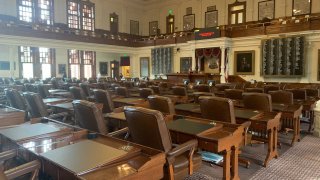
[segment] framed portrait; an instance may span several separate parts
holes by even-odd
[[[291,0],[293,1],[292,4],[293,4],[292,11],[292,16],[303,15],[311,14],[312,0]]]
[[[58,74],[65,74],[66,72],[66,64],[58,64]]]
[[[207,28],[211,27],[215,27],[218,26],[218,11],[216,10],[212,10],[214,11],[209,11],[205,13],[205,27]]]
[[[183,30],[186,31],[193,30],[195,27],[195,15],[193,14],[189,14],[191,15],[185,15],[183,18]]]
[[[107,75],[108,73],[108,62],[100,62],[99,66],[100,74],[103,75]]]
[[[150,36],[155,35],[157,35],[158,31],[158,21],[151,21],[153,22],[149,22],[149,34]]]
[[[255,73],[255,51],[235,51],[234,54],[234,67],[235,71],[234,74],[237,75],[254,75]]]
[[[192,57],[181,57],[180,60],[180,72],[183,73],[188,73],[190,68],[192,68]]]
[[[140,77],[149,77],[150,73],[149,68],[149,59],[151,58],[147,57],[141,57],[140,60]]]
[[[260,21],[264,19],[264,18],[273,19],[274,19],[275,15],[275,1],[273,0],[265,0],[267,1],[262,1],[258,3],[258,20]]]
[[[139,21],[130,20],[130,34],[135,35],[139,35]]]

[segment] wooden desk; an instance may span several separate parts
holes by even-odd
[[[244,128],[240,125],[218,122],[217,120],[213,126],[212,121],[206,119],[202,119],[190,117],[186,117],[183,119],[179,119],[167,123],[171,136],[173,142],[180,144],[192,139],[198,139],[198,147],[204,150],[216,153],[222,153],[224,158],[223,163],[223,179],[240,179],[238,173],[238,155],[239,151],[238,149],[240,144],[243,140]]]
[[[316,98],[309,98],[306,100],[294,100],[294,104],[298,104],[303,106],[302,112],[303,111],[305,115],[308,114],[309,114],[310,122],[307,123],[310,123],[308,131],[309,133],[313,130],[314,124],[314,110],[316,106],[317,100]]]
[[[145,103],[147,101],[144,99],[135,97],[127,98],[115,97],[117,98],[112,99],[113,103],[114,103],[114,107],[118,107],[129,106],[127,105],[131,106],[134,106]]]
[[[300,141],[300,116],[302,113],[303,105],[297,103],[295,104],[290,105],[282,104],[272,104],[272,110],[276,112],[281,112],[281,120],[280,118],[281,124],[281,130],[292,129],[293,131],[293,137],[291,142],[291,146],[293,146],[295,142]],[[243,108],[244,106],[242,102],[242,101],[237,100],[233,100],[234,104],[236,107]]]
[[[0,127],[16,125],[21,124],[25,122],[25,116],[26,116],[25,112],[20,110],[9,107],[0,107]]]
[[[281,113],[273,112],[268,113],[266,112],[262,112],[246,109],[235,109],[235,114],[237,123],[240,124],[244,123],[246,121],[251,121],[251,125],[248,131],[252,133],[252,138],[256,140],[262,141],[268,143],[268,151],[267,155],[263,164],[266,167],[269,161],[274,158],[278,157],[277,147],[278,129],[280,122]],[[200,104],[191,103],[189,104],[180,104],[175,106],[176,112],[178,114],[189,116],[197,117],[201,117]]]
[[[281,128],[282,130],[291,129],[293,130],[293,137],[291,142],[291,146],[293,146],[295,142],[300,141],[300,116],[302,113],[303,106],[298,104],[289,105],[279,104],[274,104],[272,105],[273,111],[279,112],[283,113],[281,115]]]
[[[204,150],[216,153],[222,153],[224,157],[223,169],[223,179],[239,179],[238,172],[238,151],[239,145],[243,140],[244,127],[240,125],[220,122],[216,121],[216,125],[215,126],[211,124],[213,121],[206,119],[197,118],[191,117],[186,117],[183,119],[187,122],[181,122],[181,118],[177,120],[178,116],[175,116],[176,121],[170,121],[166,123],[170,131],[171,137],[173,142],[180,144],[192,139],[198,139],[198,147]],[[111,113],[106,116],[111,119],[118,120],[120,125],[123,127],[127,126],[126,117],[125,119],[124,112],[119,113]],[[231,173],[233,175],[231,178]]]
[[[43,99],[44,104],[51,105],[63,103],[67,102],[71,102],[72,100],[73,99],[65,98],[47,98]]]
[[[56,179],[60,180],[65,179],[159,179],[163,178],[163,167],[166,161],[164,153],[160,151],[129,142],[102,135],[97,135],[97,138],[89,140],[87,139],[88,131],[54,122],[49,122],[48,125],[58,128],[58,132],[47,134],[42,134],[14,141],[11,139],[1,134],[2,146],[7,148],[16,149],[20,158],[27,161],[30,159],[39,159],[41,162],[41,171],[45,177],[52,179]],[[83,152],[83,149],[75,149],[70,147],[72,146],[82,144],[85,142],[89,142],[104,147],[106,146],[127,152],[125,155],[119,156],[112,161],[94,166],[93,166],[77,175],[73,170],[67,168],[65,161],[69,162],[79,162],[76,166],[86,167],[87,165],[85,159],[100,156],[104,152],[97,152],[94,154],[87,153],[87,157],[82,156],[75,160],[69,157],[75,157]],[[63,152],[65,151],[69,151],[62,154],[67,156],[61,161],[62,156],[53,156],[58,152]],[[92,146],[86,146],[85,148],[90,150]],[[57,157],[53,159],[49,157]]]
[[[63,103],[53,104],[48,104],[48,106],[53,108],[57,111],[59,112],[60,111],[64,111],[73,112],[74,110],[72,102],[67,102]]]

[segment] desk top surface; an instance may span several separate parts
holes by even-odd
[[[98,167],[112,162],[113,161],[126,155],[127,153],[126,151],[102,144],[94,141],[88,140],[84,140],[73,144],[56,149],[46,152],[41,154],[41,156],[67,169],[68,169],[76,174],[83,174],[94,169]]]

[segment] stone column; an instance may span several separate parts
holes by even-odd
[[[220,81],[221,83],[225,83],[226,82],[225,79],[225,58],[226,56],[225,51],[226,47],[222,46],[221,48],[220,46],[221,54],[221,66],[220,64],[221,71],[220,73],[221,77]]]

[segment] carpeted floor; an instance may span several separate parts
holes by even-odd
[[[239,164],[239,175],[241,179],[249,180],[257,180],[282,179],[287,180],[301,179],[305,180],[314,179],[320,179],[320,139],[309,135],[304,137],[300,142],[296,143],[292,148],[289,144],[291,137],[286,135],[281,135],[280,133],[279,138],[283,143],[282,148],[278,150],[280,157],[276,159],[271,160],[267,168],[262,167],[262,163],[264,159],[267,146],[266,144],[261,144],[253,145],[253,147],[247,146],[244,150],[242,156],[251,161],[250,169],[248,169],[243,166]],[[190,177],[186,178],[186,180],[205,180],[222,179],[222,167],[211,165],[207,163],[203,163],[202,167]]]
[[[277,159],[271,161],[268,167],[260,169],[250,180],[274,179],[289,180],[303,180],[320,179],[320,138],[315,137],[311,136],[307,136],[299,143],[298,143],[283,154]]]

